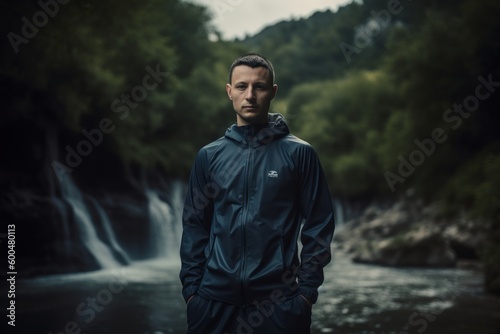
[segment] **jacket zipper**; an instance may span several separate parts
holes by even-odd
[[[250,178],[252,169],[251,166],[253,147],[249,145],[247,156],[247,158],[245,184],[244,206],[243,211],[244,213],[242,223],[242,250],[241,279],[241,291],[242,305],[246,305],[246,288],[248,279],[246,269],[246,249],[247,245],[246,240],[246,225],[248,217],[249,208],[250,186],[251,182]]]

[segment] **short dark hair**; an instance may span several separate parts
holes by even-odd
[[[262,56],[254,53],[246,54],[241,56],[234,61],[230,67],[229,72],[229,84],[232,80],[232,74],[235,67],[239,66],[244,65],[248,66],[252,68],[262,67],[267,69],[270,75],[272,84],[274,84],[275,80],[275,75],[274,68],[272,64],[269,60]]]

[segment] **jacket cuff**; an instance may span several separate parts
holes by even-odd
[[[317,289],[304,287],[299,287],[299,294],[300,294],[305,297],[313,304],[315,304],[318,298],[318,293]]]

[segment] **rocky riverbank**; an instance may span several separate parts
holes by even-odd
[[[432,205],[425,205],[418,201],[412,201],[405,199],[397,202],[387,208],[377,205],[368,206],[359,217],[350,220],[340,227],[336,233],[334,243],[335,248],[346,252],[355,262],[376,264],[403,267],[419,266],[426,267],[454,267],[461,260],[477,260],[480,245],[484,242],[485,236],[484,231],[479,230],[476,224],[462,215],[454,220],[439,218],[439,211],[437,207]]]

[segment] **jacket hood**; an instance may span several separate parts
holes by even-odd
[[[256,124],[241,126],[234,124],[226,130],[225,137],[242,145],[248,145],[253,147],[257,147],[268,143],[286,136],[290,133],[290,131],[283,115],[276,113],[268,113],[268,123],[264,124]]]

